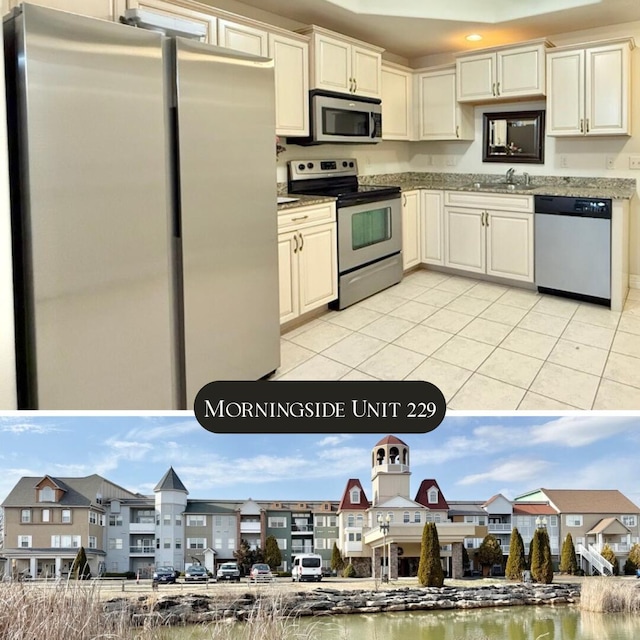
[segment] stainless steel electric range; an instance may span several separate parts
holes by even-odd
[[[288,192],[294,194],[333,196],[337,198],[337,225],[339,289],[338,300],[330,306],[342,309],[401,281],[403,273],[402,262],[402,239],[400,187],[364,185],[358,183],[357,160],[350,158],[345,159],[297,160],[288,162]]]

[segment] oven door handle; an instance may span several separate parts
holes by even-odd
[[[401,197],[400,191],[396,194],[388,195],[381,195],[378,197],[374,197],[370,195],[364,195],[361,197],[351,198],[345,202],[338,199],[337,204],[337,208],[345,208],[363,204],[373,204],[377,202],[388,202],[396,200],[400,201]]]

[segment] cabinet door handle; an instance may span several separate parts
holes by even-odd
[[[484,218],[485,212],[483,212],[485,211],[481,212],[481,226],[484,226]]]
[[[489,216],[488,212],[485,212],[485,226],[488,227],[489,227]]]
[[[352,94],[355,90],[354,85],[354,78],[350,77],[352,78],[349,78],[350,84],[349,90]]]
[[[293,250],[294,254],[298,252],[298,234],[294,235],[294,248]]]
[[[357,80],[358,79],[354,78],[354,92],[357,92]]]
[[[406,206],[407,202],[406,198],[406,194],[403,194],[403,206]]]
[[[496,89],[496,93],[499,97],[500,93],[500,82],[497,82]]]
[[[306,215],[297,217],[291,219],[291,221],[298,221],[303,220],[308,218],[308,215]]]
[[[456,125],[456,138],[459,138],[460,137],[459,132],[459,125]]]
[[[496,96],[495,83],[492,83],[492,95],[495,97]]]
[[[589,119],[587,118],[585,122],[586,123],[585,127],[586,131],[587,134],[589,131]]]
[[[301,252],[303,249],[304,244],[304,240],[302,235],[303,234],[299,233],[300,243],[299,251]]]
[[[583,133],[584,133],[584,120],[582,119],[580,119],[580,132]]]

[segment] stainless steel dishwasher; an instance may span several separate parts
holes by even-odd
[[[611,200],[554,196],[534,196],[535,222],[535,281],[539,291],[573,298],[610,306],[611,296]]]

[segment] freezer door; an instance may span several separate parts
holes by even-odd
[[[161,37],[152,32],[26,4],[19,15],[6,23],[9,51],[16,53],[9,76],[16,75],[13,116],[19,139],[19,183],[13,191],[16,263],[24,282],[16,313],[20,316],[19,363],[21,408],[53,409],[177,409],[174,377],[171,266],[171,241],[166,134],[167,124]]]
[[[176,37],[177,105],[183,274],[186,405],[191,408],[199,388],[214,380],[256,380],[279,367],[279,304],[277,234],[274,73],[272,61]]]

